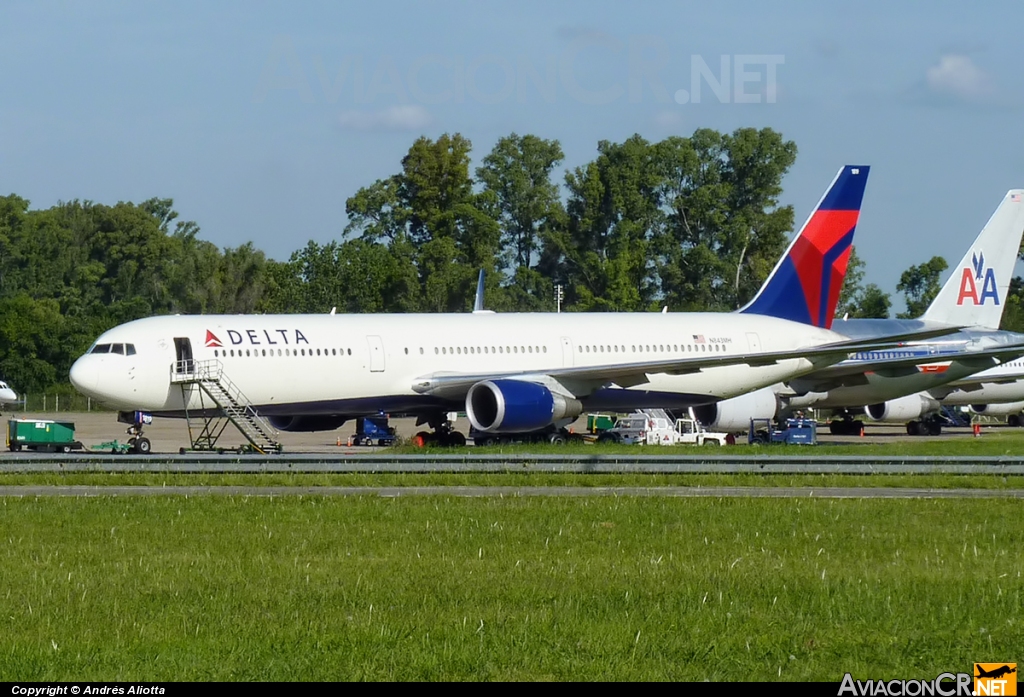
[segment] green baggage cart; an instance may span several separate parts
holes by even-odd
[[[12,419],[8,421],[7,440],[8,448],[12,451],[19,451],[24,448],[30,450],[52,452],[62,451],[66,453],[74,450],[83,449],[83,444],[75,439],[75,426],[73,422],[45,420]]]

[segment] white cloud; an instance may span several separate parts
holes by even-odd
[[[938,65],[928,68],[926,75],[926,82],[929,90],[936,94],[970,102],[984,101],[994,96],[996,88],[991,77],[974,63],[969,56],[958,54],[946,54],[941,57]]]
[[[421,129],[429,125],[432,119],[428,111],[422,105],[398,105],[375,111],[353,110],[343,111],[339,116],[338,124],[343,128],[348,129],[366,131],[413,131]]]

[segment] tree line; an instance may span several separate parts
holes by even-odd
[[[594,160],[566,171],[559,182],[564,156],[559,141],[514,133],[500,139],[473,170],[470,141],[457,133],[415,140],[392,176],[369,183],[346,200],[347,224],[334,242],[309,242],[283,262],[270,259],[251,243],[224,250],[201,238],[197,222],[181,220],[170,198],[110,205],[73,199],[39,211],[18,195],[0,196],[0,373],[19,393],[66,385],[69,367],[105,329],[144,316],[178,313],[230,313],[375,312],[457,312],[471,310],[478,270],[486,271],[485,301],[489,310],[526,312],[554,310],[555,285],[563,287],[565,311],[732,310],[750,300],[784,251],[794,227],[794,210],[779,204],[783,178],[796,159],[797,147],[772,129],[741,128],[729,134],[707,129],[653,143],[637,135],[619,143],[600,141]],[[863,285],[863,264],[853,252],[838,311],[853,317],[887,317],[892,299],[874,284]],[[906,295],[909,316],[917,316],[935,294],[945,261],[937,257],[904,273],[897,290]],[[1006,319],[1024,326],[1019,300],[1024,283],[1015,278]]]

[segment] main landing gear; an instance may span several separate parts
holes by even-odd
[[[128,442],[131,452],[139,454],[147,455],[151,453],[151,443],[149,439],[143,436],[143,426],[152,423],[152,416],[143,412],[119,412],[118,417],[118,422],[131,424],[126,431],[129,437]]]
[[[445,447],[462,447],[466,445],[466,437],[458,431],[454,430],[454,426],[445,413],[440,413],[427,416],[420,416],[417,420],[417,427],[426,423],[434,432],[420,431],[412,439],[412,444],[417,447],[425,447],[431,445],[437,445]]]
[[[906,428],[907,434],[913,436],[924,435],[937,436],[941,434],[942,428],[942,422],[940,418],[936,416],[932,416],[920,421],[911,421],[907,423]]]
[[[849,415],[845,415],[841,418],[835,418],[829,422],[829,430],[832,435],[843,435],[864,436],[864,423],[853,418]]]

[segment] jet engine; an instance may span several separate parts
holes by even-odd
[[[344,424],[347,419],[343,416],[327,415],[301,415],[297,416],[272,416],[267,419],[273,427],[279,431],[292,432],[307,432],[335,430]]]
[[[989,416],[1007,416],[1019,414],[1024,410],[1024,402],[1014,402],[1010,403],[998,403],[975,405],[971,405],[971,411],[977,414],[983,414]]]
[[[691,416],[710,430],[736,433],[749,430],[751,418],[774,418],[778,410],[778,401],[773,388],[763,388],[756,391],[714,403],[691,408]]]
[[[873,421],[900,423],[916,420],[926,415],[939,411],[939,403],[931,397],[919,394],[913,394],[880,403],[865,406],[865,412]]]
[[[540,430],[562,419],[577,417],[582,411],[582,404],[576,399],[552,392],[546,386],[532,382],[506,379],[498,379],[479,382],[471,387],[466,398],[466,413],[473,427],[478,431],[488,433],[510,433]]]

